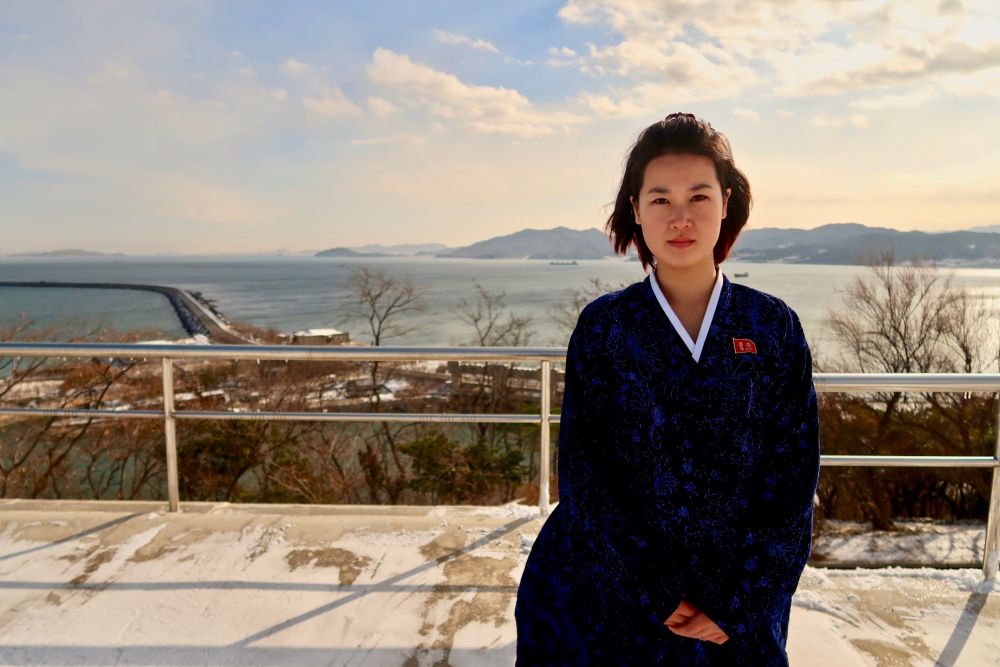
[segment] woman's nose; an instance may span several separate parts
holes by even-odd
[[[691,224],[691,220],[686,208],[682,207],[676,207],[672,213],[673,213],[670,223],[672,227],[684,227]]]

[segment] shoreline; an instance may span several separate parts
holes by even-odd
[[[128,283],[28,281],[0,281],[0,287],[41,287],[132,290],[155,292],[165,296],[173,308],[182,326],[189,336],[202,335],[207,336],[213,343],[242,344],[252,344],[229,327],[222,318],[207,302],[183,289],[168,286]]]

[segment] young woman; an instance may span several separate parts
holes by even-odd
[[[675,113],[643,130],[629,154],[608,231],[619,255],[634,245],[644,268],[653,267],[644,280],[598,298],[584,308],[569,341],[558,445],[559,502],[542,527],[525,565],[515,608],[518,666],[549,665],[730,665],[787,666],[786,642],[791,599],[811,550],[813,500],[818,480],[820,451],[811,355],[797,314],[779,298],[729,281],[720,267],[750,214],[751,196],[747,178],[735,167],[728,139],[692,114]]]

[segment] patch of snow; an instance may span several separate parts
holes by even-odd
[[[525,505],[515,500],[502,505],[494,506],[436,506],[431,509],[428,514],[435,517],[462,516],[508,518],[518,519],[523,518],[540,518],[540,511],[538,505]],[[558,504],[558,503],[550,505],[550,513]]]
[[[943,563],[959,564],[982,561],[985,541],[985,523],[978,521],[945,522],[922,520],[900,520],[895,522],[897,531],[872,531],[869,524],[845,521],[827,520],[817,538],[814,553],[829,561],[878,563],[901,562],[925,563],[932,565]]]

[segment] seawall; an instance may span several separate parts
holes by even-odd
[[[205,307],[198,303],[193,297],[183,290],[169,286],[123,283],[58,282],[46,281],[0,281],[0,287],[43,287],[105,289],[122,289],[150,291],[164,295],[171,304],[182,326],[189,335],[202,334],[219,343],[244,344],[249,342],[227,328],[209,314]]]

